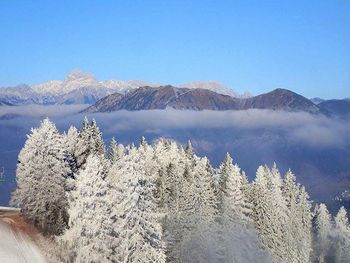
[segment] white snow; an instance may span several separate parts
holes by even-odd
[[[6,207],[0,206],[0,212],[11,212],[11,211],[15,212],[19,212],[21,210],[18,208],[10,207]]]
[[[41,94],[62,95],[83,88],[87,88],[94,89],[96,88],[113,92],[125,93],[133,89],[135,89],[141,86],[154,86],[154,84],[148,83],[143,81],[133,80],[110,80],[100,81],[96,79],[94,75],[90,73],[86,73],[79,70],[74,70],[69,74],[68,74],[64,80],[51,80],[41,84],[33,85],[32,88],[35,91]]]
[[[250,93],[246,92],[242,94],[239,94],[235,92],[231,89],[216,81],[193,81],[195,82],[191,82],[179,85],[179,87],[187,88],[192,89],[205,89],[213,91],[220,94],[238,98],[247,98],[252,96]]]
[[[9,229],[6,225],[0,224],[0,262],[13,263],[29,263],[33,262],[38,263],[42,263],[46,262],[44,258],[35,244],[23,235],[19,233],[15,233]]]

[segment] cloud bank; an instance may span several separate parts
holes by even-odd
[[[320,200],[330,199],[350,186],[350,120],[343,120],[331,119],[321,115],[316,115],[300,112],[296,113],[264,110],[228,111],[184,111],[167,109],[169,110],[129,111],[121,111],[105,113],[86,114],[89,119],[95,118],[103,134],[106,144],[113,136],[124,145],[133,142],[137,143],[143,134],[150,143],[160,137],[173,139],[183,144],[190,139],[194,146],[196,153],[202,156],[206,155],[216,168],[222,160],[226,152],[230,152],[234,159],[247,174],[250,179],[254,178],[257,167],[262,164],[272,165],[275,161],[283,173],[290,167],[295,173],[299,181],[306,186],[313,199]],[[31,128],[39,125],[41,119],[48,117],[54,121],[61,132],[65,131],[72,125],[80,127],[85,114],[78,113],[86,106],[38,106],[0,107],[0,169],[3,165],[9,178],[14,176],[16,165],[17,156]]]
[[[31,105],[29,106],[7,107],[0,107],[0,118],[7,120],[11,124],[16,125],[16,120],[25,118],[29,122],[38,118],[50,117],[64,127],[71,124],[79,126],[81,121],[85,115],[91,118],[95,118],[103,129],[104,133],[111,134],[138,130],[142,130],[146,133],[162,134],[163,130],[178,129],[224,129],[226,128],[237,129],[244,131],[265,131],[267,130],[281,133],[291,142],[298,143],[302,143],[311,147],[338,147],[349,144],[350,140],[348,134],[350,134],[350,121],[331,119],[321,115],[314,115],[302,112],[289,112],[253,109],[242,111],[185,111],[168,109],[164,110],[130,111],[121,111],[106,113],[82,114],[78,113],[87,105],[53,106],[45,106]]]

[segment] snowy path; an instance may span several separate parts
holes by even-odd
[[[39,250],[33,242],[28,239],[25,235],[19,232],[15,232],[8,227],[6,223],[12,223],[5,220],[0,220],[0,262],[13,263],[45,263],[45,261]]]

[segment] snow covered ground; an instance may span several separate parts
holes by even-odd
[[[0,206],[0,213],[3,212],[19,212],[20,210],[19,208],[9,207]]]
[[[0,262],[13,263],[30,263],[34,262],[38,263],[42,263],[46,262],[40,252],[36,245],[23,235],[19,233],[15,233],[4,224],[0,223]]]

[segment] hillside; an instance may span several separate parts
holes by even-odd
[[[163,109],[170,108],[182,110],[235,110],[258,109],[284,110],[287,111],[300,111],[312,113],[322,113],[320,107],[304,97],[291,91],[283,89],[277,89],[268,93],[253,97],[243,98],[237,98],[217,93],[209,90],[201,89],[195,89],[179,88],[168,85],[169,86],[151,87],[142,87],[135,90],[124,95],[116,94],[110,95],[100,100],[94,105],[86,109],[85,112],[109,112],[119,110],[127,110],[131,111],[140,110]]]

